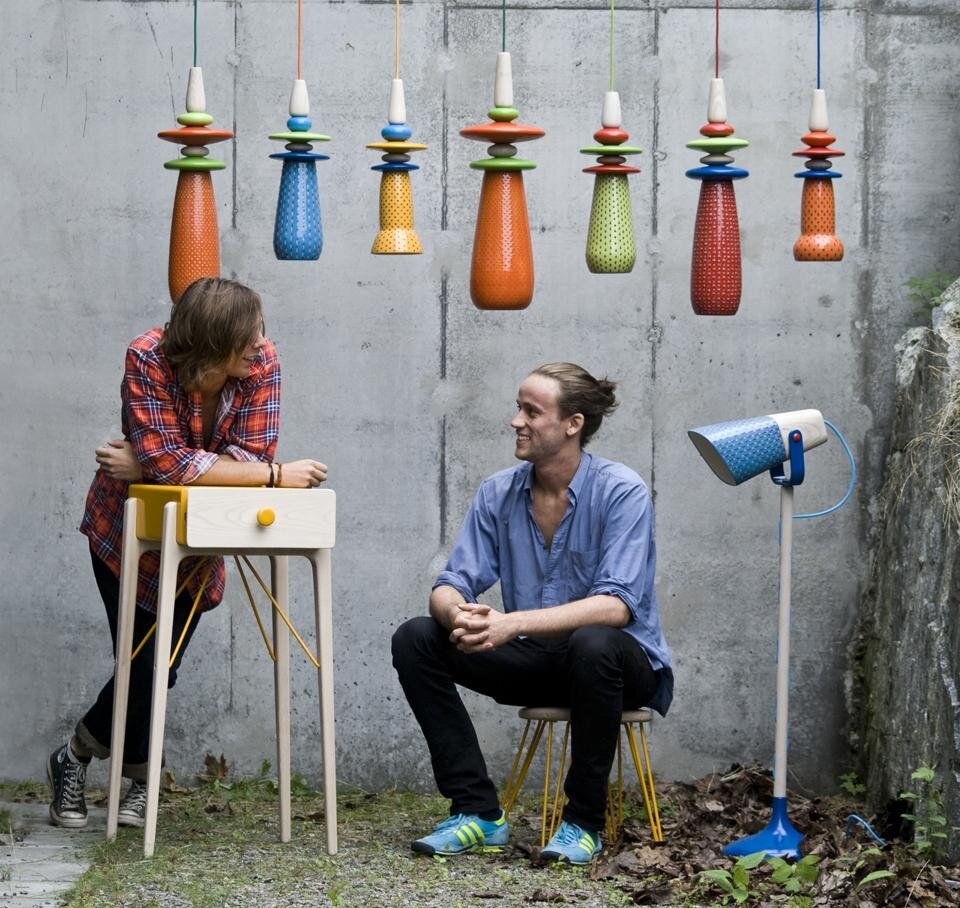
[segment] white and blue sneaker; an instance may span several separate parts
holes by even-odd
[[[543,861],[565,862],[576,865],[588,864],[600,851],[602,846],[600,837],[598,833],[589,831],[575,824],[563,821],[542,851],[540,856]]]
[[[432,833],[413,842],[411,846],[414,852],[430,855],[453,855],[471,852],[499,852],[508,841],[509,835],[509,826],[502,810],[499,818],[492,821],[482,820],[479,816],[459,814],[451,816],[437,825]]]

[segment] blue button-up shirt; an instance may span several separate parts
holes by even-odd
[[[450,585],[472,603],[499,579],[505,611],[545,608],[604,593],[623,600],[632,617],[623,630],[639,642],[660,679],[660,687],[650,704],[664,715],[673,697],[672,661],[661,627],[655,587],[655,550],[652,501],[643,479],[626,466],[583,452],[579,466],[567,490],[569,505],[548,547],[533,515],[533,465],[526,462],[488,477],[481,485],[463,523],[446,566],[433,586]]]

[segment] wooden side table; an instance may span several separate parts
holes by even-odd
[[[210,555],[269,555],[272,593],[279,607],[288,610],[288,555],[307,557],[312,569],[319,667],[319,683],[327,852],[335,855],[337,846],[332,627],[331,552],[335,542],[336,494],[331,490],[222,487],[152,486],[133,484],[125,504],[107,827],[107,840],[115,839],[117,831],[139,560],[144,551],[160,549],[160,570],[143,854],[148,858],[154,853],[175,596],[179,563],[186,557]],[[289,630],[272,608],[275,657],[275,688],[280,826],[280,842],[291,839],[290,766]]]

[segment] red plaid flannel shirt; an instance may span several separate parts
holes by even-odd
[[[183,389],[158,345],[163,331],[157,327],[136,338],[128,347],[121,389],[123,436],[129,439],[142,468],[144,481],[168,485],[189,485],[209,469],[221,453],[239,461],[271,461],[275,455],[279,428],[281,373],[274,346],[267,340],[249,377],[228,380],[222,391],[210,444],[203,446],[202,394]],[[102,469],[97,472],[89,490],[80,531],[88,537],[91,549],[119,578],[121,561],[123,511],[129,483],[111,478]],[[159,582],[159,552],[151,551],[141,557],[136,605],[155,613]],[[226,579],[223,558],[215,557],[201,606],[210,609],[221,602]],[[185,559],[180,566],[179,586],[198,559]],[[190,583],[189,590],[195,596],[206,572],[202,567]]]

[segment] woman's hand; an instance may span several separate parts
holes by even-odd
[[[328,467],[324,464],[310,459],[296,460],[277,465],[283,469],[278,476],[277,486],[292,488],[313,488],[326,480]]]
[[[95,450],[96,461],[108,476],[115,479],[131,482],[138,482],[142,480],[143,476],[141,467],[134,453],[131,445],[126,439],[111,439]]]

